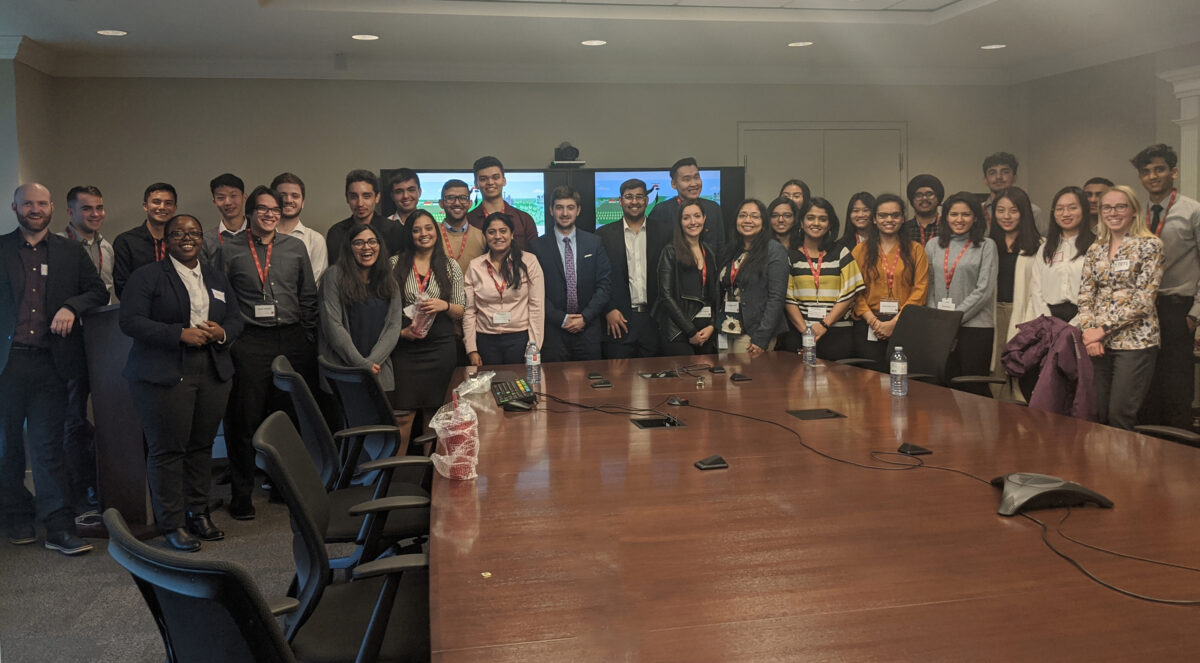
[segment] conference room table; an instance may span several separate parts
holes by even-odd
[[[891,398],[887,374],[823,362],[812,368],[786,352],[759,357],[665,358],[546,364],[539,390],[579,404],[654,407],[678,417],[683,427],[641,431],[622,416],[542,400],[533,412],[504,413],[488,393],[468,396],[480,419],[478,479],[434,481],[430,547],[431,635],[434,661],[923,661],[1010,660],[1162,661],[1200,658],[1200,607],[1147,602],[1117,593],[1092,581],[1043,543],[1041,528],[1030,519],[997,515],[1001,491],[951,468],[986,480],[1013,472],[1045,473],[1078,482],[1114,501],[1112,510],[1090,506],[1028,512],[1048,525],[1048,540],[1101,579],[1135,593],[1173,600],[1200,601],[1200,573],[1113,556],[1066,540],[1060,531],[1092,546],[1192,567],[1200,567],[1200,449],[913,381],[907,398]],[[649,379],[637,374],[681,366],[686,360],[724,365],[728,373]],[[930,448],[923,467],[903,468],[918,461],[892,453],[904,441]],[[715,453],[725,457],[729,469],[700,471],[692,463]],[[822,408],[843,416],[803,421],[787,411]],[[614,387],[593,390],[586,374],[601,372]],[[785,428],[698,408],[723,410],[775,422]],[[689,401],[687,407],[663,404],[672,394]],[[752,380],[731,382],[735,370]]]

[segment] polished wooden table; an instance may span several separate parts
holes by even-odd
[[[1026,519],[997,516],[999,491],[960,474],[930,469],[876,472],[823,459],[781,428],[687,407],[669,408],[687,427],[652,431],[635,429],[626,418],[546,403],[543,410],[520,414],[500,412],[489,394],[470,397],[480,416],[481,448],[477,481],[434,481],[431,545],[432,644],[436,661],[735,661],[1196,660],[1200,653],[1200,608],[1148,603],[1117,594],[1092,582],[1043,544],[1038,526]],[[542,389],[571,401],[654,407],[674,393],[698,405],[749,414],[790,426],[812,447],[847,460],[871,465],[871,450],[893,451],[905,440],[933,449],[924,462],[991,477],[1018,471],[1051,474],[1082,483],[1115,501],[1115,509],[1074,508],[1062,531],[1086,542],[1135,555],[1200,567],[1200,450],[915,382],[907,399],[891,399],[886,375],[830,363],[808,369],[794,356],[778,352],[759,359],[721,361],[754,379],[740,384],[709,373],[701,390],[691,378],[646,380],[635,373],[679,365],[674,358],[545,365]],[[1097,575],[1132,591],[1159,597],[1200,600],[1200,574],[1121,559],[1070,543],[1053,532],[1066,509],[1033,512],[1051,526],[1050,539]],[[786,409],[833,408],[846,418],[801,422]],[[711,454],[723,454],[730,469],[701,472],[692,463]],[[593,391],[585,374],[602,371],[615,388]]]

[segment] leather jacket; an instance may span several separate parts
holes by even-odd
[[[668,341],[691,338],[699,329],[694,318],[705,306],[710,307],[711,319],[715,321],[720,300],[719,282],[714,252],[703,244],[707,275],[705,283],[701,285],[701,272],[695,267],[682,265],[676,259],[674,244],[667,244],[663,249],[657,266],[658,286],[658,297],[653,314],[664,338]]]

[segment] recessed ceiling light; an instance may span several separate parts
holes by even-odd
[[[356,34],[352,35],[352,39],[362,41],[374,41],[379,39],[379,35],[367,34]]]
[[[128,33],[122,30],[108,29],[97,30],[97,34],[103,36],[115,37],[119,37],[126,36]]]
[[[983,50],[996,50],[1005,48],[1008,46],[1005,44],[990,44],[988,45],[984,45],[980,47]]]
[[[799,41],[793,42],[787,44],[788,47],[796,48],[801,47],[805,47],[813,45],[814,42],[808,41]]]
[[[591,39],[593,40],[585,40],[581,42],[582,45],[587,46],[602,46],[607,44],[607,41],[603,40]]]

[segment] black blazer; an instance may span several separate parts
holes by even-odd
[[[700,270],[693,266],[684,266],[677,261],[675,247],[671,243],[663,249],[657,266],[659,294],[655,312],[655,317],[664,338],[668,341],[678,341],[681,335],[684,340],[689,339],[699,330],[693,320],[705,306],[710,307],[712,323],[715,327],[719,318],[718,307],[720,303],[720,287],[716,258],[713,251],[704,244],[707,275],[705,282],[701,284]]]
[[[762,348],[766,348],[771,339],[787,329],[787,323],[784,311],[790,266],[787,250],[778,241],[768,241],[765,261],[758,274],[739,272],[740,304],[738,314],[725,314],[723,305],[717,318],[722,319],[727,315],[737,315],[741,321],[743,332],[749,335],[752,343]],[[721,269],[727,269],[740,252],[731,251],[729,257],[722,262]],[[727,292],[730,287],[727,273],[722,288]]]
[[[611,294],[604,313],[618,308],[627,320],[631,315],[631,303],[629,289],[628,258],[625,247],[624,230],[624,223],[623,219],[599,228],[596,232],[604,247],[610,263]],[[646,283],[647,306],[652,310],[658,297],[658,281],[657,268],[660,256],[665,245],[670,243],[672,236],[669,229],[664,232],[648,219],[644,223],[642,232],[646,233],[647,250]]]
[[[50,319],[64,306],[76,314],[78,320],[66,338],[51,333],[48,337],[48,344],[57,373],[64,380],[81,376],[86,364],[78,317],[89,309],[107,304],[109,296],[106,288],[87,253],[80,243],[50,233],[46,237],[47,254],[47,282],[43,307]],[[6,367],[12,345],[21,299],[25,286],[25,279],[18,251],[25,240],[19,228],[13,232],[0,237],[0,264],[4,265],[0,273],[0,373]]]
[[[601,241],[594,234],[576,229],[573,251],[575,256],[579,312],[590,326],[601,315],[609,310],[607,306],[611,293],[610,264]],[[538,259],[544,275],[545,291],[545,313],[546,327],[560,328],[566,314],[566,279],[561,255],[554,235],[557,231],[552,228],[530,243],[530,250]]]
[[[120,328],[134,340],[122,375],[127,379],[167,386],[177,384],[182,380],[184,356],[187,346],[180,341],[181,332],[190,325],[190,298],[170,258],[143,266],[131,273],[120,303]],[[210,343],[205,346],[213,361],[219,378],[224,381],[233,377],[234,368],[228,350],[242,329],[243,321],[225,275],[202,260],[201,270],[209,295],[210,319],[221,325],[227,336],[225,343]]]

